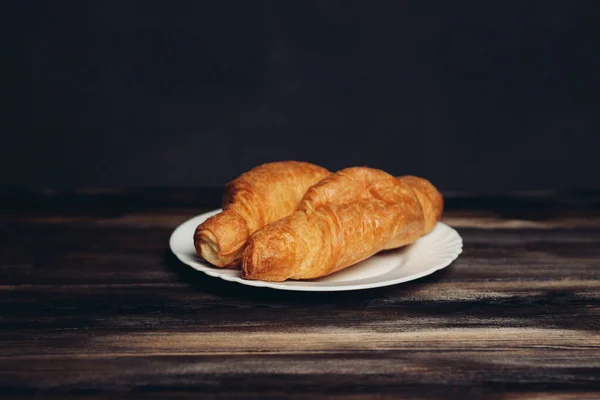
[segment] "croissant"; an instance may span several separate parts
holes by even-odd
[[[325,276],[361,261],[380,251],[410,244],[433,229],[442,214],[443,198],[430,182],[414,176],[394,177],[382,171],[364,167],[357,167],[343,170],[331,175],[309,189],[300,203],[298,210],[289,216],[267,226],[252,235],[243,253],[242,278],[270,281],[283,281],[287,279],[311,279]]]
[[[194,243],[197,253],[211,264],[221,267],[232,266],[239,264],[244,247],[251,234],[270,223],[287,216],[296,210],[307,189],[330,174],[325,168],[305,162],[286,161],[264,164],[245,173],[226,185],[222,206],[222,212],[208,219],[197,227],[194,236]]]

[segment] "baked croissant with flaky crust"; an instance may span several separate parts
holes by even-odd
[[[384,249],[390,249],[410,244],[433,229],[442,214],[443,200],[441,195],[430,182],[418,177],[408,176],[397,178],[379,170],[363,167],[344,169],[331,175],[309,189],[300,203],[298,211],[285,218],[266,226],[252,235],[243,253],[242,268],[242,278],[269,281],[283,281],[287,279],[310,279],[325,276],[361,261]]]
[[[194,236],[194,243],[197,253],[211,264],[221,267],[238,265],[246,242],[250,235],[266,225],[289,215],[297,209],[299,203],[307,189],[331,174],[325,168],[306,162],[287,161],[264,164],[243,174],[226,185],[225,193],[222,205],[223,211],[207,220],[197,227]]]

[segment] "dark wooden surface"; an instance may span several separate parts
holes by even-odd
[[[220,192],[209,189],[82,190],[67,192],[29,192],[8,188],[0,189],[0,390],[2,398],[205,398],[389,398],[600,398],[600,193],[532,193],[498,197],[448,192],[445,221],[458,229],[465,242],[464,252],[452,266],[427,278],[393,287],[346,293],[297,293],[247,287],[210,278],[179,263],[168,249],[168,237],[179,223],[218,204]]]

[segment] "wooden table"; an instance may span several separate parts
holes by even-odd
[[[296,293],[246,287],[210,278],[178,262],[168,248],[168,238],[175,227],[188,218],[219,205],[219,190],[207,189],[82,190],[67,192],[33,192],[4,188],[0,196],[0,398],[76,398],[278,398],[284,396],[298,399],[395,397],[418,398],[600,398],[600,193],[565,194],[535,193],[502,197],[448,193],[445,221],[458,229],[465,242],[464,253],[449,268],[426,278],[392,287],[345,293]]]

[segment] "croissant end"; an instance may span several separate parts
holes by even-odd
[[[194,243],[196,250],[200,256],[213,265],[220,267],[231,267],[239,265],[245,244],[250,234],[246,221],[240,216],[232,210],[227,210],[208,219],[202,224],[197,227],[194,236]]]

